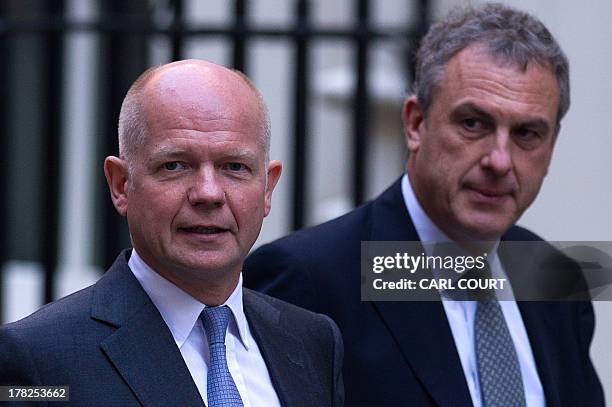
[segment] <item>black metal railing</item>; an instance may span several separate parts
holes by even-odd
[[[60,168],[62,113],[62,90],[63,37],[61,32],[53,31],[45,35],[42,60],[45,66],[42,81],[44,85],[43,94],[46,102],[43,106],[44,111],[43,118],[46,131],[42,138],[43,148],[43,162],[42,203],[39,207],[41,212],[42,225],[40,237],[41,241],[40,246],[42,250],[42,264],[45,276],[44,283],[44,297],[46,301],[50,301],[55,291],[55,284],[56,266],[58,262],[58,238],[60,202],[59,192],[60,188]],[[62,0],[53,0],[46,2],[46,15],[61,15],[64,11],[64,5]]]
[[[374,41],[387,41],[407,44],[405,58],[408,76],[412,66],[410,56],[427,26],[430,5],[428,0],[406,1],[406,12],[417,16],[415,26],[398,29],[383,29],[370,23],[372,0],[354,0],[354,24],[346,28],[316,27],[311,18],[311,2],[307,0],[293,0],[294,23],[288,27],[256,26],[249,21],[249,0],[235,0],[227,5],[233,8],[233,18],[227,24],[211,25],[184,24],[185,0],[174,0],[167,3],[174,18],[170,24],[161,25],[152,18],[149,1],[99,0],[99,17],[84,21],[66,17],[64,0],[51,0],[46,3],[45,15],[33,17],[15,16],[0,0],[0,62],[0,76],[5,79],[9,75],[6,62],[9,58],[7,45],[11,39],[21,36],[39,36],[44,39],[45,47],[42,57],[45,65],[41,72],[45,86],[40,95],[45,98],[43,117],[44,122],[43,187],[44,200],[41,204],[41,259],[45,272],[44,301],[53,300],[55,269],[58,261],[59,193],[59,158],[62,139],[61,109],[63,66],[63,39],[66,34],[84,32],[96,34],[101,40],[101,63],[99,67],[98,89],[100,95],[96,133],[100,135],[95,158],[99,163],[107,154],[116,154],[116,122],[122,99],[132,81],[147,67],[149,38],[154,35],[167,36],[171,49],[171,59],[176,60],[184,57],[184,44],[187,39],[218,37],[230,40],[232,44],[231,62],[233,67],[248,74],[249,66],[248,44],[253,39],[288,40],[293,48],[293,99],[292,104],[293,138],[290,225],[293,230],[304,226],[306,205],[309,200],[306,166],[308,162],[311,80],[311,45],[314,41],[343,39],[352,42],[355,48],[353,64],[356,76],[352,107],[352,201],[356,205],[364,201],[366,180],[366,148],[370,131],[371,113],[368,90],[369,55]],[[120,249],[129,243],[125,222],[117,216],[109,199],[102,173],[96,180],[96,238],[97,264],[107,267]],[[0,149],[6,155],[11,138],[20,136],[6,132],[9,93],[3,85],[0,89]],[[7,203],[0,199],[0,261],[4,265],[10,256],[7,250],[11,236],[7,236]],[[7,177],[17,177],[6,164],[7,160],[1,160],[0,190],[7,191]],[[12,1],[12,7],[19,7],[19,1]],[[2,302],[0,285],[0,308]]]

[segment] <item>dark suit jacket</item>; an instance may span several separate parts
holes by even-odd
[[[0,385],[70,385],[70,404],[82,406],[204,406],[203,402],[170,332],[158,311],[127,266],[129,252],[125,251],[95,285],[46,306],[23,320],[0,327]],[[341,371],[343,348],[337,326],[329,319],[262,294],[244,289],[245,314],[269,370],[273,385],[283,406],[341,406],[343,398]]]
[[[246,285],[306,308],[331,316],[339,325],[345,343],[344,378],[347,407],[362,406],[472,406],[471,399],[444,309],[440,302],[361,302],[360,297],[360,241],[415,241],[419,239],[405,206],[399,180],[376,199],[339,218],[315,227],[297,232],[258,249],[246,260],[244,275]],[[594,317],[591,303],[587,302],[546,302],[518,303],[535,358],[548,406],[600,406],[604,404],[601,386],[589,358],[589,349],[594,327]],[[538,238],[524,229],[513,227],[505,234],[505,239],[532,240]]]

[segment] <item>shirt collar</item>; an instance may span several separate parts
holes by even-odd
[[[416,197],[411,185],[407,174],[404,174],[401,181],[401,188],[404,201],[420,240],[424,243],[447,242],[451,241],[449,237],[433,223],[422,208]]]
[[[177,345],[180,349],[198,321],[199,315],[206,306],[160,275],[144,262],[133,248],[128,264],[131,271],[154,303],[172,334]],[[223,305],[228,305],[234,317],[235,328],[231,322],[229,331],[239,338],[243,346],[248,350],[249,346],[247,331],[247,322],[243,306],[242,283],[242,274],[240,274],[237,286]]]

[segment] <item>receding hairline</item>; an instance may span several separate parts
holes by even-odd
[[[142,73],[129,88],[122,103],[119,118],[118,131],[119,151],[120,157],[129,162],[136,149],[143,143],[146,136],[146,124],[143,116],[143,104],[141,98],[148,85],[172,68],[188,65],[203,68],[208,67],[225,74],[230,74],[238,78],[248,87],[255,97],[259,112],[259,119],[264,150],[267,162],[270,148],[270,123],[269,114],[261,93],[247,76],[238,70],[225,67],[208,61],[193,59],[189,59],[151,67]]]
[[[162,75],[166,71],[182,66],[191,65],[203,68],[208,67],[216,70],[234,75],[242,80],[251,90],[257,94],[260,93],[247,76],[238,70],[229,68],[207,61],[194,59],[177,61],[166,64],[152,66],[142,73],[134,82],[128,91],[133,93],[142,92],[147,85],[152,81],[154,77]]]

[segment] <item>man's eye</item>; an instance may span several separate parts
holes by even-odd
[[[233,172],[237,172],[246,170],[247,167],[243,164],[239,163],[232,162],[234,163],[230,163],[226,164],[226,169],[227,169]]]
[[[479,131],[483,129],[484,125],[482,121],[476,118],[466,118],[468,119],[464,119],[462,123],[464,128],[470,131]]]
[[[531,139],[538,138],[540,135],[536,132],[532,130],[525,128],[519,128],[514,131],[514,133],[517,138],[524,139]]]
[[[513,131],[513,135],[518,144],[522,145],[526,148],[530,149],[534,148],[538,146],[542,140],[541,134],[536,131],[526,128],[518,128]]]
[[[168,162],[163,164],[163,168],[166,170],[171,171],[175,171],[183,167],[181,163],[177,161],[172,161],[174,162]]]

